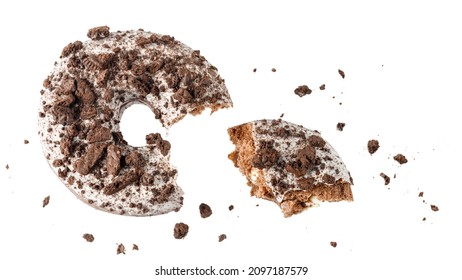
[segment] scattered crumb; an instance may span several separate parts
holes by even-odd
[[[221,242],[227,238],[228,237],[224,234],[221,234],[220,236],[219,234],[218,241]]]
[[[207,218],[212,215],[212,211],[209,205],[205,204],[206,203],[201,203],[199,207],[201,217],[203,218]]]
[[[125,251],[125,247],[121,242],[119,245],[118,243],[117,250],[117,255],[121,254],[125,254],[126,250]]]
[[[424,193],[425,192],[420,191],[422,192],[419,192],[418,197],[423,197]]]
[[[343,131],[344,127],[345,127],[345,123],[343,123],[339,122],[338,124],[337,122],[337,130],[339,131]]]
[[[311,94],[312,90],[306,85],[301,85],[297,87],[294,91],[294,93],[300,97],[302,97],[308,94],[308,95]]]
[[[8,171],[9,168],[9,165],[7,163],[5,167]]]
[[[339,69],[338,68],[338,72],[343,79],[345,78],[345,74],[343,70]]]
[[[186,224],[181,222],[176,224],[175,223],[174,232],[174,237],[177,239],[182,239],[187,235],[189,230],[189,226]]]
[[[380,176],[384,179],[385,183],[385,185],[388,185],[390,182],[390,177],[383,173],[380,173]]]
[[[259,207],[259,204],[256,204],[256,207]]]
[[[133,244],[132,250],[134,250],[138,251],[139,249],[138,245],[137,244]]]
[[[271,69],[272,72],[276,72],[276,69],[274,68]]]
[[[426,221],[426,217],[423,217],[422,221]]]
[[[50,201],[50,196],[46,196],[43,200],[42,205],[42,207],[44,207],[48,205]]]
[[[325,84],[323,84],[318,88],[321,90],[325,90]]]
[[[257,70],[257,68],[254,68],[253,70],[254,74]]]
[[[373,154],[378,150],[380,146],[378,140],[372,139],[373,140],[369,140],[367,146],[368,150],[371,155]]]
[[[435,205],[431,205],[431,210],[436,211],[434,212],[439,211],[439,208]]]
[[[83,234],[82,238],[83,236],[83,240],[84,238],[87,242],[91,242],[90,243],[94,241],[94,239],[95,239],[93,235],[88,233],[84,233],[86,234]]]
[[[24,142],[24,144],[29,144],[29,140],[25,139]]]
[[[284,117],[284,113],[282,113],[279,118],[283,118]]]
[[[408,161],[405,156],[401,154],[397,154],[393,159],[397,161],[398,163],[403,164],[407,163]]]
[[[231,205],[228,207],[229,211],[231,211],[235,208],[233,207],[235,206]]]
[[[396,174],[396,172],[393,177],[395,180],[397,176]]]
[[[336,246],[337,248],[337,242],[333,241],[332,242],[331,240],[330,245],[335,248]]]

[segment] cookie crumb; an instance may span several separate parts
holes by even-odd
[[[132,250],[134,250],[138,251],[139,249],[138,245],[137,244],[133,244]]]
[[[254,68],[253,70],[254,74],[257,70],[257,68]]]
[[[343,131],[344,128],[346,124],[341,122],[337,123],[337,127],[336,125],[338,131]]]
[[[274,68],[271,69],[272,72],[276,72],[276,69]]]
[[[126,250],[125,251],[125,247],[121,242],[119,245],[118,243],[117,250],[117,255],[121,254],[125,254]]]
[[[312,93],[312,90],[306,85],[301,85],[297,87],[294,91],[294,93],[300,97],[302,97],[308,94],[308,95]]]
[[[227,238],[228,237],[224,234],[221,234],[220,236],[219,234],[218,241],[221,242]]]
[[[86,234],[83,234],[82,238],[83,236],[83,240],[84,238],[87,242],[91,242],[90,243],[94,241],[94,239],[95,239],[93,235],[88,233],[84,233]]]
[[[337,248],[337,242],[333,241],[332,242],[331,240],[330,245],[335,248],[336,246]]]
[[[7,163],[5,167],[8,171],[9,168],[9,165]]]
[[[206,203],[201,203],[199,207],[201,217],[203,218],[207,218],[212,215],[212,211],[209,205],[205,204]]]
[[[401,154],[398,154],[392,158],[395,160],[400,164],[404,164],[408,162],[408,161],[405,156]]]
[[[426,221],[426,217],[424,217],[423,216],[422,221]]]
[[[431,205],[431,210],[436,211],[434,212],[439,211],[439,208],[435,205]]]
[[[367,146],[368,150],[371,155],[373,154],[378,150],[380,146],[378,140],[372,139],[373,140],[369,140]]]
[[[48,205],[50,201],[50,196],[46,196],[43,200],[42,205],[42,207],[44,207]]]
[[[187,235],[189,231],[189,227],[187,224],[180,222],[181,223],[176,223],[174,229],[174,237],[177,239],[182,239]]]
[[[390,177],[383,173],[380,173],[380,176],[384,179],[385,183],[385,185],[388,185],[390,182]]]
[[[283,113],[282,113],[279,118],[283,118],[285,114]]]
[[[424,193],[422,190],[420,193],[419,191],[418,197],[423,197]]]
[[[25,139],[24,142],[24,144],[29,144],[29,140]]]
[[[323,84],[318,88],[321,90],[325,90],[325,84]]]
[[[342,78],[343,80],[345,78],[345,74],[343,70],[339,69],[338,68],[338,72]]]
[[[235,206],[231,205],[228,207],[229,211],[231,211],[235,208],[233,207]]]

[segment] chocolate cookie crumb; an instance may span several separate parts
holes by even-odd
[[[181,222],[176,224],[175,223],[174,232],[174,237],[177,239],[182,239],[187,235],[189,230],[189,226],[186,224]]]
[[[418,197],[423,197],[424,193],[425,192],[420,191],[422,192],[419,192]]]
[[[29,144],[29,140],[25,139],[24,142],[24,144]]]
[[[231,205],[228,207],[229,211],[231,211],[235,208],[233,207],[235,206]]]
[[[396,154],[398,155],[394,156],[394,161],[395,159],[398,163],[403,164],[407,163],[408,161],[405,156],[401,154]]]
[[[332,242],[331,240],[330,245],[335,248],[336,246],[337,248],[337,242],[333,241]]]
[[[126,250],[125,251],[125,247],[121,242],[119,245],[118,243],[117,250],[117,255],[122,254],[120,253],[125,254]]]
[[[204,218],[208,218],[210,215],[211,217],[212,211],[209,205],[205,204],[206,203],[201,203],[199,207],[201,217]]]
[[[254,74],[257,70],[257,68],[254,68],[253,70]]]
[[[279,118],[283,118],[284,117],[284,113],[282,113]]]
[[[380,173],[380,176],[384,179],[385,183],[385,185],[388,185],[390,182],[390,177],[383,173]]]
[[[93,235],[88,233],[84,233],[86,234],[83,234],[82,238],[83,236],[83,240],[84,238],[87,242],[91,242],[90,243],[94,241],[94,239],[95,239]]]
[[[7,163],[5,167],[8,171],[9,168],[9,165]]]
[[[339,122],[338,124],[337,122],[337,130],[339,131],[343,131],[344,127],[345,127],[345,123],[343,123]]]
[[[132,250],[134,250],[138,251],[139,249],[138,245],[137,244],[133,244]]]
[[[109,27],[107,26],[99,26],[101,27],[90,28],[86,36],[93,40],[97,40],[105,38],[109,36]]]
[[[318,88],[321,90],[325,90],[325,84],[323,84]]]
[[[306,85],[300,85],[302,86],[298,86],[294,91],[294,93],[300,97],[302,97],[308,94],[308,95],[312,93],[312,90]]]
[[[369,140],[367,146],[368,150],[371,155],[375,153],[377,151],[380,146],[378,140],[372,139],[373,140]]]
[[[218,241],[221,242],[227,238],[228,237],[224,234],[221,234],[220,236],[219,234]]]
[[[338,68],[338,72],[343,79],[345,78],[345,74],[343,70],[339,69]]]
[[[426,217],[424,217],[423,216],[422,221],[426,221]]]
[[[431,205],[431,210],[436,211],[434,212],[439,211],[439,208],[435,205]]]
[[[50,196],[46,196],[43,200],[42,205],[42,207],[44,207],[48,205],[50,201]]]
[[[276,72],[276,69],[274,68],[271,69],[272,72]]]

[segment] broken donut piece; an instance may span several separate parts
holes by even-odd
[[[315,205],[320,201],[352,201],[353,197],[351,189],[352,179],[345,165],[340,157],[330,144],[322,138],[319,132],[310,130],[302,126],[280,120],[260,120],[242,124],[228,129],[229,138],[235,146],[235,150],[229,154],[229,158],[240,171],[245,175],[251,188],[251,195],[275,202],[281,209],[285,217],[289,217]]]

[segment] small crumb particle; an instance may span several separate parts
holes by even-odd
[[[256,207],[259,207],[259,204],[256,204]]]
[[[174,237],[177,239],[182,239],[187,235],[189,231],[189,227],[187,224],[180,222],[181,223],[176,223],[174,229]]]
[[[42,207],[44,207],[48,205],[50,201],[50,196],[46,196],[43,200],[42,205]]]
[[[308,95],[312,93],[312,90],[306,85],[299,85],[294,91],[294,93],[300,97],[302,97],[306,95]]]
[[[279,118],[283,118],[284,117],[284,113],[282,113]]]
[[[218,241],[221,242],[227,238],[228,237],[224,234],[221,234],[220,236],[219,234]]]
[[[384,180],[385,185],[388,185],[390,182],[390,177],[383,173],[380,173],[380,175]]]
[[[9,168],[9,165],[7,163],[5,167],[8,171]]]
[[[138,245],[137,244],[133,244],[132,250],[134,250],[138,251],[139,249]]]
[[[372,139],[373,140],[369,140],[367,145],[368,151],[371,155],[375,153],[379,148],[380,147],[379,142],[378,140]]]
[[[254,74],[257,70],[257,68],[254,68],[253,70]]]
[[[25,139],[24,142],[24,144],[29,144],[29,140]]]
[[[209,205],[205,204],[206,203],[201,203],[199,207],[200,214],[202,218],[207,218],[212,215],[212,211]]]
[[[325,90],[325,84],[323,84],[318,88],[321,90]]]
[[[231,211],[235,208],[233,207],[235,206],[231,205],[228,207],[229,211]]]
[[[337,248],[337,242],[333,241],[332,242],[331,240],[330,245],[335,248],[336,246]]]
[[[426,221],[426,217],[423,217],[422,221]]]
[[[338,72],[343,79],[345,78],[345,74],[343,70],[339,69],[338,68]]]
[[[94,239],[95,239],[93,235],[88,233],[84,233],[86,234],[83,234],[82,238],[83,236],[83,240],[84,238],[87,242],[91,242],[90,243],[94,241]]]
[[[344,128],[346,124],[341,122],[337,123],[337,127],[336,125],[338,131],[343,131]]]
[[[121,254],[125,254],[126,250],[125,251],[125,247],[121,242],[119,245],[118,243],[117,250],[117,255]]]
[[[439,211],[439,208],[435,205],[431,205],[431,210],[436,211],[434,212]]]
[[[274,68],[271,69],[272,72],[276,72],[276,69]]]
[[[408,162],[408,161],[405,156],[401,154],[398,154],[392,158],[395,160],[400,164],[404,164]]]
[[[424,193],[422,190],[420,193],[419,191],[418,197],[423,197]]]

